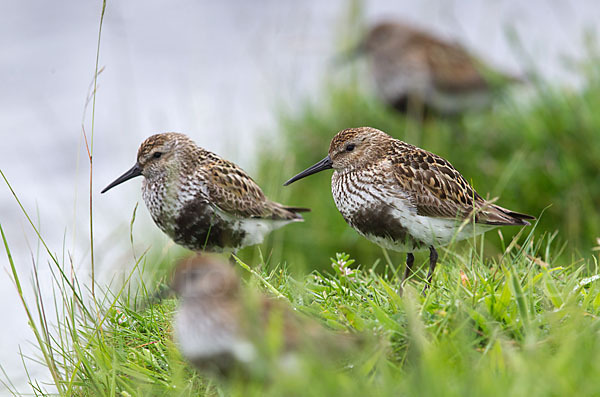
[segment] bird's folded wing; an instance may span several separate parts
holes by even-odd
[[[474,208],[478,208],[484,201],[452,165],[441,157],[417,148],[410,151],[403,151],[393,162],[393,174],[400,188],[408,196],[411,203],[415,206],[418,215],[442,218],[451,218],[464,219],[472,213]]]
[[[271,215],[266,203],[268,203],[260,187],[253,181],[251,177],[240,168],[234,164],[224,159],[217,159],[201,171],[206,173],[205,177],[211,183],[207,183],[208,196],[212,203],[228,214],[243,217],[267,217]]]
[[[462,47],[458,45],[445,43],[432,39],[427,42],[427,49],[424,53],[426,57],[427,65],[429,66],[432,78],[437,87],[445,91],[462,91],[472,89],[483,89],[487,87],[487,82],[480,70],[478,61],[474,58]]]

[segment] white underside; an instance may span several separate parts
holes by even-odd
[[[387,69],[391,67],[391,70],[383,70],[377,75],[376,82],[380,95],[388,102],[393,102],[404,96],[420,98],[426,104],[444,114],[454,114],[469,110],[483,109],[491,103],[491,92],[486,88],[450,92],[439,90],[431,80],[429,72],[418,65],[403,64],[402,66],[385,64],[387,65],[378,65],[379,68]]]
[[[479,225],[467,224],[463,225],[458,221],[447,219],[438,219],[425,217],[417,215],[415,218],[403,224],[412,236],[424,244],[420,247],[416,247],[412,244],[405,244],[391,239],[378,236],[363,234],[365,238],[387,249],[402,252],[425,251],[431,246],[443,246],[479,235],[496,227],[492,225]]]
[[[287,224],[294,222],[301,222],[303,219],[285,220],[277,220],[253,218],[239,218],[228,214],[215,207],[215,213],[228,222],[236,222],[245,233],[245,235],[239,248],[252,245],[261,244],[266,236],[272,231],[282,227]]]
[[[428,100],[432,107],[445,114],[453,114],[465,111],[471,111],[485,108],[490,105],[492,97],[488,90],[474,90],[457,93],[450,93],[434,89],[431,93]]]
[[[206,313],[193,307],[185,307],[185,300],[174,318],[174,339],[180,351],[185,358],[192,363],[217,364],[219,359],[230,357],[237,365],[241,365],[248,369],[252,370],[252,365],[258,358],[259,352],[253,343],[239,334],[237,330],[226,327],[223,323],[210,322],[208,318],[220,315],[214,312]],[[288,373],[297,372],[300,368],[296,352],[283,352],[279,358],[278,367]]]
[[[236,361],[243,362],[248,362],[255,358],[256,353],[253,345],[249,342],[237,336],[234,329],[228,329],[221,324],[210,321],[210,316],[207,316],[193,308],[186,307],[184,302],[177,312],[174,319],[174,334],[175,340],[183,356],[190,361],[196,361],[209,360],[213,357],[224,355],[231,355]]]
[[[446,245],[453,241],[459,241],[479,235],[496,227],[492,225],[475,224],[454,219],[436,218],[417,215],[416,211],[409,209],[406,205],[406,201],[397,199],[392,202],[395,209],[394,213],[399,217],[404,219],[405,226],[413,237],[424,242],[428,245]]]

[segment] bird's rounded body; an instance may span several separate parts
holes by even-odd
[[[143,175],[142,197],[154,221],[160,229],[178,244],[195,251],[228,252],[247,246],[261,243],[268,233],[286,224],[304,220],[299,213],[308,210],[303,208],[288,207],[268,199],[252,178],[236,165],[197,145],[185,135],[176,133],[155,134],[145,140],[138,151],[138,159],[134,167],[106,188],[103,192],[135,176]]]
[[[172,288],[179,296],[179,304],[173,320],[174,338],[183,356],[198,368],[225,374],[231,370],[235,365],[248,363],[255,358],[256,352],[252,344],[244,334],[243,323],[240,319],[244,314],[239,292],[240,288],[239,279],[231,266],[221,262],[216,258],[208,256],[194,256],[183,260],[176,266],[172,282]]]
[[[381,22],[371,27],[361,47],[368,54],[372,73],[378,93],[385,102],[404,112],[418,110],[419,106],[432,109],[438,113],[449,115],[458,114],[465,111],[481,109],[489,105],[492,101],[495,88],[518,79],[493,70],[478,60],[459,44],[441,38],[404,23],[398,22]]]
[[[411,106],[427,106],[441,114],[451,115],[458,114],[467,110],[477,110],[489,106],[492,100],[492,91],[482,76],[478,74],[471,81],[454,88],[446,87],[434,76],[435,71],[429,66],[425,58],[427,55],[425,50],[420,51],[412,57],[401,48],[389,52],[379,51],[373,53],[370,61],[373,77],[378,93],[383,101],[404,112],[409,111]],[[471,59],[465,58],[466,63]]]
[[[256,352],[252,344],[241,335],[238,307],[230,302],[218,303],[208,300],[206,303],[196,299],[182,299],[173,319],[174,329],[174,338],[177,342],[182,355],[197,367],[210,370],[215,370],[220,373],[225,373],[237,363],[246,363],[254,359]]]
[[[283,219],[269,219],[237,216],[226,212],[220,209],[217,203],[211,203],[208,182],[197,169],[193,174],[181,173],[179,179],[151,181],[144,180],[142,186],[142,197],[154,221],[163,232],[173,239],[175,243],[195,251],[234,251],[243,247],[262,243],[265,236],[273,230],[291,222],[301,221],[301,218]]]
[[[452,241],[459,241],[485,232],[496,226],[488,225],[466,225],[460,228],[462,222],[457,219],[435,218],[419,215],[410,199],[410,194],[399,189],[389,188],[395,185],[392,174],[385,171],[385,164],[383,168],[356,170],[344,172],[334,172],[332,176],[332,193],[336,206],[348,224],[364,237],[373,242],[387,249],[403,252],[410,252],[426,250],[431,246],[443,246],[448,244]]]

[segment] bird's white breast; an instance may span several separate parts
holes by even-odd
[[[209,313],[194,306],[194,302],[183,302],[176,314],[174,320],[174,327],[175,339],[184,357],[191,361],[202,360],[207,360],[213,357],[227,354],[242,362],[250,361],[256,355],[252,344],[237,335],[236,324],[224,322],[222,316],[227,316],[227,313],[222,313],[216,308]]]
[[[390,58],[385,54],[381,54],[373,60],[374,76],[380,94],[387,102],[392,102],[405,95],[417,95],[423,99],[427,98],[431,89],[431,78],[427,69],[423,67],[419,59],[411,59],[405,56],[400,59],[394,57]]]

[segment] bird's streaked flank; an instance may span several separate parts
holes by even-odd
[[[477,59],[459,44],[445,40],[402,22],[385,21],[371,27],[356,50],[354,54],[365,53],[369,59],[372,73],[379,94],[385,102],[403,112],[416,113],[432,111],[441,114],[452,115],[483,108],[490,104],[495,90],[520,79],[495,70]]]
[[[312,174],[333,168],[332,191],[335,204],[348,224],[369,240],[383,247],[397,251],[407,252],[407,261],[403,281],[409,277],[414,260],[413,251],[430,249],[430,262],[425,289],[430,285],[438,256],[435,247],[462,240],[503,225],[529,225],[528,219],[535,219],[531,216],[514,212],[484,200],[449,162],[439,156],[396,139],[379,130],[368,127],[344,129],[332,139],[327,157],[287,181],[287,185]],[[469,220],[473,224],[460,228],[465,220]]]
[[[195,251],[234,251],[245,246],[259,244],[269,232],[291,222],[303,221],[300,212],[310,211],[305,208],[289,207],[267,199],[258,185],[238,166],[198,146],[185,135],[178,133],[162,133],[151,136],[142,143],[138,151],[136,163],[133,167],[106,187],[102,193],[134,177],[144,176],[142,187],[143,199],[155,223],[178,244]]]

